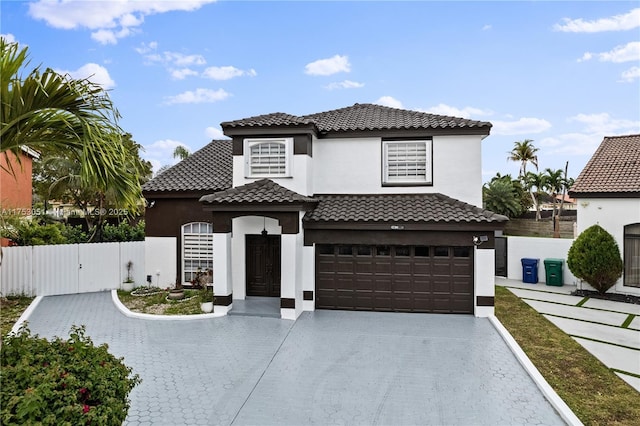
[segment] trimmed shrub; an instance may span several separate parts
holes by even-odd
[[[108,345],[94,346],[90,338],[85,336],[85,328],[73,326],[67,341],[57,337],[50,341],[30,334],[29,330],[23,327],[17,334],[4,336],[1,349],[0,404],[1,424],[87,425],[121,425],[126,418],[129,407],[128,393],[141,381],[138,375],[132,375],[131,369],[123,364],[123,358],[117,358],[108,352]]]
[[[593,225],[582,232],[574,242],[569,250],[567,260],[567,266],[576,277],[585,281],[595,289],[602,294],[606,293],[616,282],[622,274],[623,264],[618,246],[612,235],[598,225]]]

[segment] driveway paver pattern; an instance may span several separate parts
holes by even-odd
[[[125,317],[113,306],[109,292],[46,297],[40,303],[29,319],[29,328],[43,337],[67,336],[71,325],[84,324],[95,344],[108,343],[111,351],[142,377],[143,382],[132,391],[127,425],[284,424],[382,424],[405,425],[422,424],[474,425],[565,424],[538,389],[488,320],[464,315],[446,315],[328,311],[305,312],[296,322],[273,318],[234,316],[187,321],[154,321]]]

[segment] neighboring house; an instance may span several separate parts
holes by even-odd
[[[23,147],[18,158],[13,152],[5,151],[0,154],[0,210],[3,215],[16,215],[28,217],[33,216],[32,203],[32,179],[33,159],[39,158],[39,153],[27,147]],[[2,238],[1,246],[6,246],[9,242],[6,238]]]
[[[0,202],[3,213],[13,212],[25,216],[30,216],[32,208],[32,181],[33,159],[39,158],[39,153],[29,148],[24,147],[21,152],[19,158],[12,152],[6,151],[0,154]]]
[[[303,310],[330,309],[452,313],[486,316],[494,314],[494,232],[503,229],[507,218],[479,208],[482,203],[481,141],[490,133],[491,123],[392,108],[369,104],[356,104],[350,107],[304,116],[275,113],[222,123],[223,132],[232,141],[215,141],[142,186],[149,207],[146,212],[147,236],[177,238],[179,276],[186,282],[195,269],[213,267],[216,310],[223,313],[233,308],[233,301],[250,296],[280,297],[281,317],[295,319]]]
[[[570,196],[576,199],[577,207],[577,229],[578,233],[597,223],[614,236],[621,250],[624,263],[624,273],[613,291],[617,292],[640,295],[640,134],[632,135],[605,137],[601,144],[576,180],[569,192]]]

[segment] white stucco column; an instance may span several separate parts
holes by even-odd
[[[281,234],[281,318],[286,319],[295,320],[301,311],[302,303],[302,295],[301,288],[297,292],[297,279],[299,275],[298,271],[300,267],[297,247],[298,239],[298,234]]]
[[[215,297],[214,306],[214,312],[226,314],[232,307],[232,298],[231,237],[231,233],[213,233],[213,271],[214,293]]]
[[[495,249],[480,249],[476,247],[475,252],[474,278],[475,284],[474,307],[475,305],[474,313],[476,317],[484,317],[493,316],[495,311],[493,302],[491,306],[479,306],[479,300],[495,300]]]

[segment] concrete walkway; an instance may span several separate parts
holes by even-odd
[[[72,324],[84,324],[95,344],[109,343],[110,352],[123,359],[144,380],[130,395],[132,403],[126,425],[270,425],[340,424],[439,425],[560,425],[564,422],[521,365],[489,319],[463,315],[449,315],[327,311],[306,312],[295,322],[274,318],[251,316],[231,316],[184,321],[157,321],[127,317],[117,310],[108,292],[44,297],[29,318],[29,328],[44,337],[67,336]]]
[[[571,336],[587,350],[634,388],[640,392],[640,305],[596,299],[570,295],[577,287],[568,285],[560,286],[548,286],[544,283],[532,284],[496,277],[496,284],[507,288],[567,334]]]

